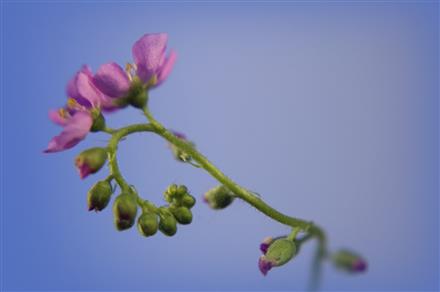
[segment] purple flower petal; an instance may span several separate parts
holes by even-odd
[[[155,34],[146,34],[139,39],[133,46],[132,50],[133,58],[137,66],[137,74],[140,79],[144,82],[148,82],[153,75],[158,73],[158,71],[163,65],[165,61],[165,52],[168,38],[167,34],[163,33],[159,33]]]
[[[177,54],[173,51],[171,51],[170,54],[166,60],[161,68],[159,73],[158,74],[156,86],[160,85],[168,76],[171,72],[177,57]]]
[[[76,73],[74,77],[69,81],[66,88],[66,92],[68,96],[76,100],[79,104],[88,108],[94,107],[98,107],[100,105],[102,97],[102,93],[94,86],[92,73],[89,66],[84,65],[80,71]]]
[[[126,72],[117,64],[113,62],[113,63],[104,64],[99,68],[97,72],[93,78],[93,82],[96,87],[102,92],[106,95],[112,98],[119,98],[124,96],[127,94],[130,87],[130,81],[128,77]]]
[[[91,115],[87,112],[77,112],[67,121],[63,130],[60,135],[54,137],[49,143],[47,149],[43,152],[50,153],[62,151],[73,147],[77,144],[82,140],[83,140],[90,130],[93,122]]]
[[[261,256],[259,259],[258,266],[261,272],[265,277],[270,269],[271,270],[273,266],[272,262],[266,260],[264,256]]]
[[[63,116],[62,111],[63,113],[64,109],[60,109],[58,110],[50,110],[49,113],[49,117],[51,121],[61,126],[65,126],[67,122],[66,116]]]
[[[79,172],[80,178],[83,179],[85,178],[92,173],[92,171],[90,167],[85,163],[76,163],[76,166]]]

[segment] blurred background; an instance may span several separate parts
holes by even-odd
[[[169,238],[159,234],[151,238],[142,238],[135,229],[119,233],[114,229],[110,207],[99,214],[86,211],[86,193],[95,181],[107,175],[107,169],[81,182],[73,165],[74,156],[87,147],[106,144],[108,136],[94,133],[72,150],[50,155],[42,153],[51,137],[62,130],[48,120],[47,112],[64,104],[66,83],[83,64],[90,64],[95,71],[102,62],[131,62],[131,45],[146,32],[168,32],[169,46],[177,51],[178,60],[169,79],[150,94],[152,111],[167,127],[184,132],[225,173],[244,186],[261,194],[264,200],[282,212],[316,222],[328,232],[330,248],[350,247],[362,254],[370,261],[368,273],[356,276],[343,274],[325,265],[322,290],[395,290],[430,291],[439,289],[438,92],[438,2],[430,1],[272,3],[266,2],[218,3],[87,2],[8,2],[2,3],[2,195],[2,290],[302,290],[306,288],[315,245],[312,241],[295,260],[263,277],[257,268],[259,242],[266,236],[285,234],[290,230],[238,200],[225,211],[213,212],[199,199],[205,191],[216,185],[216,181],[202,171],[174,161],[164,140],[149,134],[134,134],[121,143],[119,153],[121,169],[128,181],[136,186],[142,196],[162,205],[162,193],[169,183],[186,184],[199,200],[194,209],[193,225],[180,227],[175,237]],[[114,128],[145,120],[139,112],[130,109],[108,116],[107,123]]]

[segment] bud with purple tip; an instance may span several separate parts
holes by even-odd
[[[75,164],[79,172],[81,180],[85,178],[89,175],[95,173],[101,169],[107,159],[107,152],[105,148],[98,147],[94,147],[86,150],[80,153],[75,159]]]
[[[367,263],[365,259],[364,259],[359,255],[351,251],[347,250],[341,250],[332,255],[332,260],[333,264],[338,268],[342,270],[344,270],[351,273],[358,273],[363,272],[367,270]]]
[[[111,196],[113,192],[113,189],[110,182],[109,182],[105,180],[104,181],[100,181],[93,185],[91,189],[89,190],[88,195],[87,202],[88,200],[88,210],[90,211],[94,210],[97,212],[103,210],[108,204],[110,200]]]
[[[267,275],[268,271],[275,267],[281,266],[285,264],[291,260],[297,253],[297,249],[294,241],[286,238],[282,238],[274,240],[271,238],[266,241],[262,243],[264,244],[260,247],[264,254],[259,259],[258,266],[263,275]],[[265,244],[267,244],[267,250]]]

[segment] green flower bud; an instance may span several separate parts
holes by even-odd
[[[101,112],[98,110],[92,110],[92,114],[93,122],[90,131],[93,132],[98,132],[104,130],[106,125],[105,119]]]
[[[121,193],[116,199],[113,206],[114,220],[116,228],[120,231],[125,230],[133,226],[136,218],[137,212],[137,206],[136,197],[130,194],[125,193]]]
[[[341,250],[335,253],[334,253],[332,257],[332,261],[333,263],[336,267],[351,273],[356,273],[363,272],[367,270],[367,261],[357,254],[351,251],[347,250]]]
[[[77,156],[75,160],[75,164],[79,172],[81,179],[83,179],[89,175],[95,173],[100,170],[105,163],[107,159],[107,152],[105,148],[98,147],[94,147],[86,150],[82,152]]]
[[[177,223],[175,218],[172,213],[165,208],[160,208],[160,216],[159,229],[164,235],[169,236],[173,236],[177,231]]]
[[[172,196],[174,196],[176,194],[178,187],[176,184],[172,184],[170,185],[169,185],[166,191],[166,193]]]
[[[296,246],[294,242],[285,238],[281,238],[272,242],[268,248],[266,254],[260,257],[258,265],[261,272],[266,275],[268,271],[275,267],[281,266],[285,264],[289,261],[296,255],[297,251]]]
[[[188,190],[186,186],[185,185],[181,185],[177,187],[176,196],[177,198],[181,198],[182,197],[186,194],[187,194]]]
[[[234,193],[233,193],[226,187],[222,185],[213,188],[206,192],[204,196],[204,201],[213,209],[223,209],[230,205],[233,201],[235,197]]]
[[[103,210],[108,204],[110,200],[113,190],[111,185],[110,182],[103,180],[105,181],[100,181],[93,185],[91,189],[89,190],[88,195],[87,202],[88,200],[88,210],[90,211],[94,210],[98,212],[99,211]]]
[[[196,201],[196,199],[192,196],[188,194],[185,194],[181,200],[182,205],[190,209],[195,205]]]
[[[270,245],[265,256],[267,260],[274,262],[274,266],[279,266],[283,265],[292,259],[293,257],[296,253],[296,246],[293,241],[286,239],[283,238],[276,240],[272,243]]]
[[[178,223],[182,224],[183,225],[190,224],[192,221],[192,217],[193,217],[191,212],[188,208],[184,207],[179,207],[177,208],[172,208],[171,211]]]
[[[158,219],[156,213],[144,212],[138,219],[137,226],[140,233],[146,237],[154,235],[157,232],[158,228]]]

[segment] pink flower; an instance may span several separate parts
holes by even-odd
[[[51,111],[49,114],[50,119],[54,122],[64,127],[63,131],[59,135],[54,137],[49,143],[46,150],[43,152],[50,153],[57,152],[72,148],[85,138],[89,131],[93,123],[92,115],[87,111],[72,111],[72,115],[66,109],[61,109],[58,111]]]
[[[96,87],[103,93],[107,96],[111,98],[120,98],[126,96],[130,88],[130,80],[128,75],[117,63],[111,62],[113,63],[108,63],[101,66],[93,78],[93,82]]]
[[[139,39],[133,46],[132,51],[133,57],[137,68],[136,69],[137,76],[145,83],[149,83],[150,81],[155,79],[155,82],[151,85],[156,86],[162,83],[170,73],[174,64],[176,59],[176,54],[172,50],[167,58],[165,54],[168,36],[164,33],[158,33],[156,34],[146,34]]]

